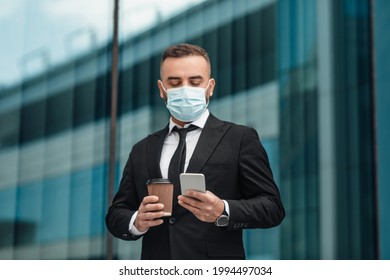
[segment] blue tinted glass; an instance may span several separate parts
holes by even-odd
[[[64,176],[58,178],[50,179],[44,182],[42,200],[43,201],[42,208],[42,221],[40,225],[40,233],[39,237],[41,242],[55,241],[67,239],[69,232],[70,200],[70,192],[71,180],[70,176]]]
[[[38,236],[41,223],[42,209],[42,182],[37,182],[29,185],[22,186],[18,188],[18,196],[17,219],[18,223],[21,223],[21,227],[16,233],[17,245],[27,245],[36,243]]]
[[[99,234],[103,234],[105,231],[105,224],[104,220],[106,209],[106,185],[107,187],[106,172],[107,168],[104,166],[93,167],[92,173],[93,171],[93,177],[91,193],[92,200],[91,201],[90,230],[92,236],[95,236]]]
[[[388,33],[388,28],[390,25],[390,2],[386,0],[375,0],[375,15],[374,19],[375,29],[375,51],[376,57],[375,61],[376,67],[375,71],[376,75],[376,87],[377,91],[376,96],[377,100],[376,104],[377,112],[377,128],[378,170],[379,192],[379,206],[380,228],[380,250],[382,259],[390,259],[390,224],[389,220],[390,206],[389,202],[390,200],[390,176],[389,167],[390,157],[390,150],[389,146],[390,140],[390,126],[388,126],[390,97],[389,93],[390,83],[389,75],[390,71],[390,37]]]
[[[14,226],[17,220],[15,216],[16,204],[16,189],[12,188],[13,189],[8,189],[0,190],[0,232],[2,237],[0,239],[0,249],[10,247],[14,242]]]
[[[92,195],[92,189],[93,185],[92,176],[92,170],[81,170],[83,171],[78,171],[73,174],[71,179],[70,198],[69,237],[71,238],[80,237],[88,237],[90,229],[91,215],[91,201],[95,198]]]

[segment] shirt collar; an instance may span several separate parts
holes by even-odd
[[[208,109],[205,110],[205,111],[199,118],[192,122],[184,125],[184,128],[186,128],[190,126],[190,125],[194,125],[202,129],[203,129],[208,118],[210,114]],[[169,134],[170,134],[174,126],[178,126],[180,128],[179,126],[172,121],[172,117],[170,118],[169,127]]]

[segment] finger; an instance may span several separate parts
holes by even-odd
[[[194,207],[189,204],[188,204],[183,201],[180,200],[178,201],[179,205],[180,205],[186,209],[193,213],[198,209]]]
[[[161,203],[154,203],[152,204],[148,204],[144,206],[142,206],[141,212],[145,212],[143,213],[150,212],[159,211],[163,209],[164,207],[165,206]]]
[[[153,196],[145,196],[142,201],[141,205],[146,205],[150,203],[154,203],[158,202],[159,198],[157,196],[151,195]]]
[[[212,203],[217,197],[211,192],[210,191],[202,192],[197,191],[189,190],[189,196],[191,197],[209,204],[210,203]]]
[[[181,201],[186,204],[196,208],[201,208],[203,203],[203,202],[197,199],[190,197],[183,196],[179,196],[179,202]]]
[[[160,219],[156,219],[154,220],[149,222],[150,227],[158,226],[159,225],[163,224],[164,220]]]
[[[152,221],[160,218],[164,216],[164,212],[160,211],[158,212],[147,212],[139,214],[139,217],[140,221]]]
[[[142,212],[155,211],[161,210],[163,208],[163,204],[157,204],[158,200],[158,197],[156,196],[146,196],[142,201],[139,207],[138,212]]]
[[[198,191],[191,190],[187,190],[185,194],[188,197],[194,198],[199,200],[204,201],[208,199],[207,195],[205,194],[207,193],[203,193]]]

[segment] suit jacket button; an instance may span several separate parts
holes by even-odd
[[[171,225],[175,224],[176,220],[174,217],[171,217],[169,220],[169,222]]]

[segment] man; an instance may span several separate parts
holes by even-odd
[[[163,54],[161,62],[161,79],[157,83],[161,98],[165,101],[171,116],[169,124],[163,129],[150,135],[134,145],[124,170],[119,189],[106,216],[106,223],[109,230],[114,236],[126,240],[135,240],[143,236],[141,259],[246,259],[242,239],[242,230],[246,228],[269,228],[279,225],[284,217],[284,211],[279,192],[274,182],[267,155],[254,129],[219,120],[210,113],[207,108],[215,86],[215,81],[211,76],[211,67],[207,52],[200,47],[187,44],[179,44],[167,48]],[[181,195],[178,174],[170,174],[171,157],[174,165],[176,147],[181,146],[175,126],[189,128],[185,140],[185,152],[184,171],[188,173],[204,173],[207,192],[189,191]],[[171,218],[163,218],[163,205],[158,202],[158,197],[148,195],[146,181],[155,178],[170,178],[175,186],[174,204]]]

